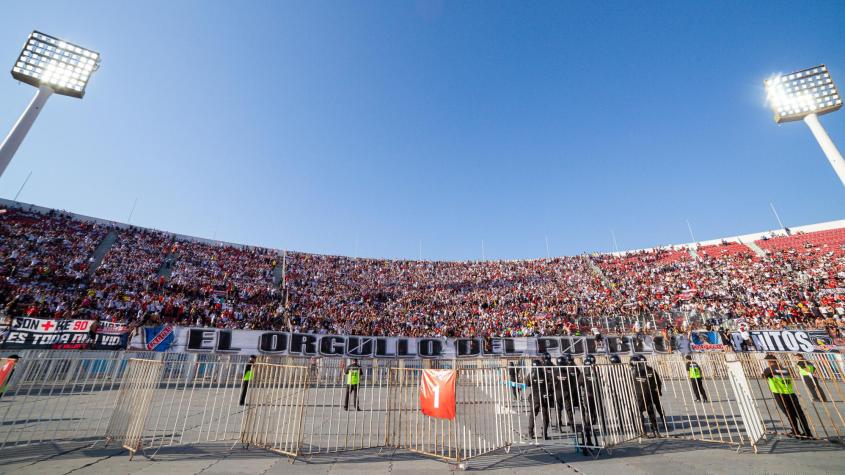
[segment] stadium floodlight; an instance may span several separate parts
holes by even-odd
[[[38,88],[37,93],[0,146],[0,177],[2,175],[49,97],[54,93],[82,99],[92,73],[98,69],[100,62],[100,54],[38,31],[32,31],[11,71],[12,76],[18,80]]]
[[[765,81],[768,102],[774,113],[774,121],[778,123],[802,120],[807,124],[841,181],[845,186],[845,160],[819,121],[818,116],[838,110],[842,107],[842,97],[831,77],[828,69],[824,64],[792,73],[775,76]]]

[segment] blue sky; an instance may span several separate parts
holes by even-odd
[[[487,259],[544,257],[546,235],[552,255],[611,250],[611,228],[623,249],[689,241],[687,218],[699,240],[777,228],[768,203],[773,202],[788,226],[845,218],[845,192],[807,128],[799,122],[776,127],[764,102],[763,80],[770,74],[826,63],[840,86],[845,85],[845,43],[843,39],[844,2],[463,2],[290,2],[268,1],[7,2],[0,17],[0,55],[10,68],[30,30],[37,29],[100,51],[103,59],[84,100],[53,96],[0,182],[0,197],[11,198],[32,171],[19,200],[124,222],[138,197],[132,224],[229,241],[324,253],[399,258],[416,258],[437,259],[478,259],[483,239]],[[6,134],[35,91],[7,75],[0,83],[0,133]],[[845,149],[845,111],[821,118],[834,140]]]

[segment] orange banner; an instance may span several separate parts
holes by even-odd
[[[457,375],[455,370],[434,370],[428,369],[423,371],[422,378],[420,384],[420,406],[423,413],[428,416],[437,418],[453,420],[456,414],[456,402],[455,393],[456,379]]]

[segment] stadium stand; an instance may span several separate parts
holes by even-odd
[[[366,259],[288,252],[203,240],[4,201],[0,221],[0,255],[0,299],[4,316],[23,315],[58,318],[88,318],[139,325],[162,323],[212,327],[306,331],[322,333],[421,336],[532,336],[614,331],[684,331],[695,328],[726,329],[743,320],[750,326],[840,328],[845,318],[845,226],[842,222],[801,228],[787,235],[747,240],[767,252],[764,258],[737,239],[688,246],[521,261],[446,262]]]

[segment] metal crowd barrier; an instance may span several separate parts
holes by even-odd
[[[0,400],[0,448],[49,442],[101,440],[112,413],[118,405],[117,398],[129,360],[119,353],[106,353],[93,358],[90,351],[84,354],[75,354],[71,352],[21,351],[5,393]]]
[[[516,416],[516,430],[519,442],[537,444],[546,442],[578,448],[596,455],[601,451],[644,436],[642,422],[635,412],[636,398],[632,373],[627,366],[610,364],[557,366],[533,366],[528,363],[515,376],[511,373],[511,406]]]
[[[729,375],[730,370],[724,354],[703,353],[690,356],[688,361],[677,355],[652,355],[646,363],[635,363],[638,372],[642,372],[642,366],[651,365],[657,372],[663,385],[661,393],[662,415],[664,423],[659,435],[685,439],[726,444],[739,447],[748,445],[755,448],[757,440],[751,436],[745,422],[747,413],[743,408],[749,399],[743,397],[745,379],[742,372],[733,376],[738,379],[733,381]],[[688,363],[696,363],[700,369],[701,377],[693,379],[689,376]]]
[[[805,371],[810,375],[802,375],[799,366],[800,359],[794,354],[786,353],[777,353],[772,355],[775,359],[771,364],[773,369],[787,372],[793,383],[794,397],[773,394],[763,373],[770,365],[764,353],[737,353],[737,357],[750,381],[751,393],[760,409],[760,413],[764,421],[767,434],[804,438],[822,439],[842,443],[845,430],[845,364],[842,353],[814,353],[802,355],[805,361],[813,366],[814,371]]]
[[[241,442],[293,457],[299,456],[303,436],[302,429],[304,403],[309,381],[309,368],[305,366],[294,366],[264,363],[256,363],[253,368],[254,374],[246,395],[246,415],[243,421],[240,437]]]
[[[137,451],[142,449],[144,444],[144,432],[150,404],[161,379],[161,375],[164,365],[162,361],[139,359],[129,359],[115,408],[106,430],[106,442],[118,441],[134,456]]]
[[[399,368],[391,368],[389,384],[389,413],[386,446],[403,449],[435,457],[447,461],[457,463],[500,449],[507,448],[513,443],[514,424],[513,413],[509,406],[506,384],[508,380],[506,368],[467,368],[457,370],[455,393],[456,416],[452,420],[429,417],[421,413],[419,390],[424,368]]]
[[[49,442],[81,441],[113,443],[152,456],[163,447],[213,442],[242,443],[294,457],[367,448],[404,449],[458,464],[488,452],[538,444],[562,445],[597,455],[633,440],[656,437],[681,439],[755,449],[761,440],[777,436],[811,437],[840,443],[845,432],[845,365],[841,354],[806,354],[811,371],[792,354],[779,354],[771,362],[758,353],[699,353],[687,360],[680,354],[650,355],[643,361],[612,364],[599,357],[600,364],[584,365],[579,356],[570,366],[534,365],[530,359],[386,360],[362,359],[359,384],[354,388],[346,383],[347,359],[331,358],[261,357],[252,365],[253,379],[245,385],[248,356],[136,353],[23,351],[6,392],[0,399],[0,448]],[[456,414],[454,419],[434,419],[421,412],[420,386],[424,371],[442,367],[456,372]],[[793,380],[794,396],[774,395],[762,373],[770,366],[783,369]],[[691,363],[699,367],[701,378],[691,378]]]

